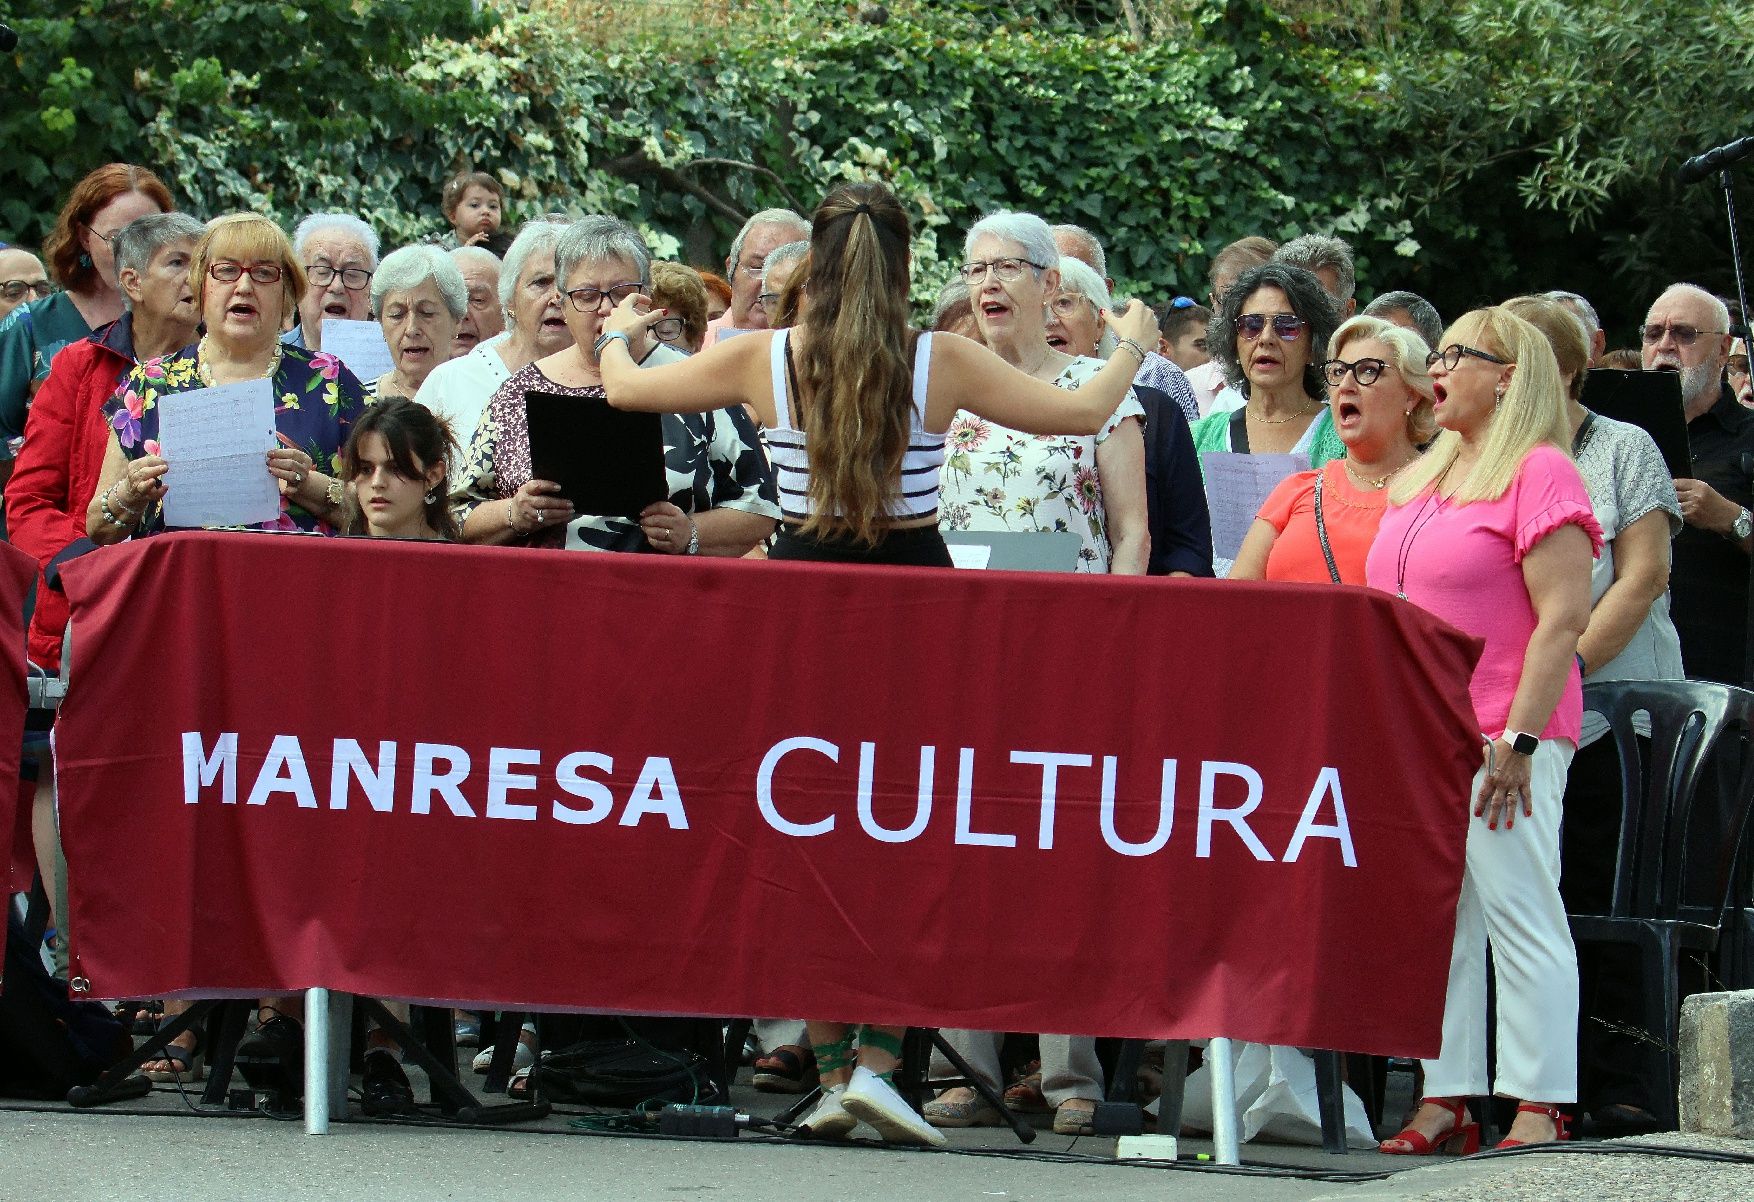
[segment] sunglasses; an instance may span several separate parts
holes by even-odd
[[[1725,332],[1717,330],[1703,330],[1688,324],[1650,324],[1642,327],[1640,332],[1642,343],[1648,346],[1660,343],[1667,333],[1678,347],[1690,347],[1700,335],[1719,335]]]
[[[1375,358],[1363,358],[1352,363],[1337,359],[1330,360],[1320,366],[1323,375],[1331,387],[1338,388],[1349,371],[1360,386],[1367,386],[1377,381],[1390,364]]]
[[[1235,328],[1247,341],[1254,341],[1262,335],[1270,320],[1275,336],[1282,341],[1296,340],[1309,323],[1296,315],[1282,313],[1273,315],[1259,314],[1243,314],[1235,319]]]

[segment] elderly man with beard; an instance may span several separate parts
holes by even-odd
[[[1748,679],[1747,664],[1750,553],[1754,538],[1754,414],[1739,406],[1723,378],[1732,340],[1728,310],[1721,300],[1693,284],[1672,284],[1649,309],[1641,334],[1643,368],[1679,372],[1692,459],[1692,476],[1674,481],[1686,527],[1674,541],[1671,577],[1672,615],[1680,638],[1687,677],[1740,685]]]

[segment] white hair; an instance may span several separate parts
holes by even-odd
[[[1061,276],[1061,291],[1077,294],[1089,299],[1100,311],[1112,306],[1111,294],[1102,275],[1085,262],[1072,256],[1060,256],[1056,262]]]
[[[467,288],[459,268],[447,252],[430,244],[418,244],[401,248],[385,257],[374,274],[371,286],[371,311],[381,315],[385,298],[392,292],[410,292],[430,280],[435,284],[447,309],[454,320],[460,320],[466,312],[468,301]]]
[[[300,221],[294,230],[293,241],[294,254],[302,263],[307,242],[317,234],[329,230],[337,231],[361,244],[367,252],[368,267],[376,268],[381,244],[378,235],[366,222],[350,214],[332,212],[311,214]]]
[[[501,267],[501,259],[482,246],[460,246],[449,252],[454,263],[461,269],[476,267],[498,273]]]
[[[768,225],[784,226],[796,232],[805,241],[810,237],[812,228],[808,220],[793,210],[782,208],[761,210],[748,218],[733,241],[729,257],[730,267],[733,273],[740,267],[741,255],[746,238],[756,227]]]
[[[196,242],[202,237],[205,227],[196,219],[184,213],[174,211],[167,213],[153,213],[138,218],[115,235],[112,244],[115,269],[118,276],[128,270],[144,273],[157,253],[163,248],[179,241]],[[122,297],[125,310],[132,310],[133,300],[124,291]],[[24,253],[23,248],[10,248]]]
[[[810,249],[810,244],[806,239],[785,244],[771,251],[765,259],[762,281],[762,287],[766,288],[772,271],[775,267],[801,260]]]
[[[1677,293],[1689,294],[1701,299],[1709,306],[1715,322],[1727,332],[1731,323],[1729,311],[1723,300],[1708,290],[1692,283],[1678,282],[1670,285],[1659,297],[1658,301]],[[1657,302],[1652,302],[1653,309]]]
[[[1002,210],[983,216],[968,232],[965,242],[965,256],[972,256],[972,246],[983,235],[989,235],[1018,245],[1024,250],[1023,257],[1040,271],[1058,265],[1060,255],[1047,223],[1037,215],[1021,212]]]
[[[638,278],[636,283],[649,284],[650,253],[644,238],[629,224],[615,217],[604,215],[588,215],[574,222],[559,239],[555,247],[557,280],[562,289],[576,267],[581,263],[623,259],[630,261]]]
[[[1081,244],[1090,261],[1087,265],[1091,266],[1099,276],[1107,278],[1106,254],[1101,241],[1096,235],[1087,229],[1076,224],[1062,223],[1050,227],[1050,234],[1056,237],[1063,235]]]
[[[506,320],[510,323],[518,282],[531,255],[554,251],[561,235],[569,228],[567,224],[548,221],[531,221],[524,224],[505,255],[498,285],[499,297]]]

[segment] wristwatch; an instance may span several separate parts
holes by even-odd
[[[1732,536],[1739,541],[1747,538],[1754,533],[1754,516],[1747,507],[1740,508],[1732,526]]]
[[[689,517],[690,536],[684,554],[692,556],[698,554],[700,541],[698,528],[692,517]]]
[[[1506,729],[1503,733],[1503,737],[1517,755],[1532,756],[1538,748],[1539,740],[1536,735]]]
[[[342,480],[336,479],[330,482],[325,491],[329,505],[339,508],[342,504],[346,493]]]
[[[631,342],[629,336],[624,332],[618,331],[604,332],[593,343],[593,353],[599,360],[608,343],[617,340],[621,341],[628,349],[631,356]]]

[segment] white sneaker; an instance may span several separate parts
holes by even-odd
[[[842,1100],[848,1089],[846,1084],[823,1087],[821,1097],[813,1112],[798,1126],[801,1133],[816,1139],[844,1139],[857,1124],[857,1119],[843,1107]]]
[[[884,1140],[890,1142],[942,1146],[947,1143],[946,1137],[911,1107],[892,1086],[867,1068],[862,1066],[855,1069],[850,1083],[840,1101],[845,1111],[875,1127]]]
[[[535,1055],[529,1045],[520,1040],[513,1057],[513,1071],[533,1067],[535,1060]],[[492,1045],[481,1049],[473,1059],[471,1067],[474,1074],[485,1075],[490,1070],[494,1051]]]

